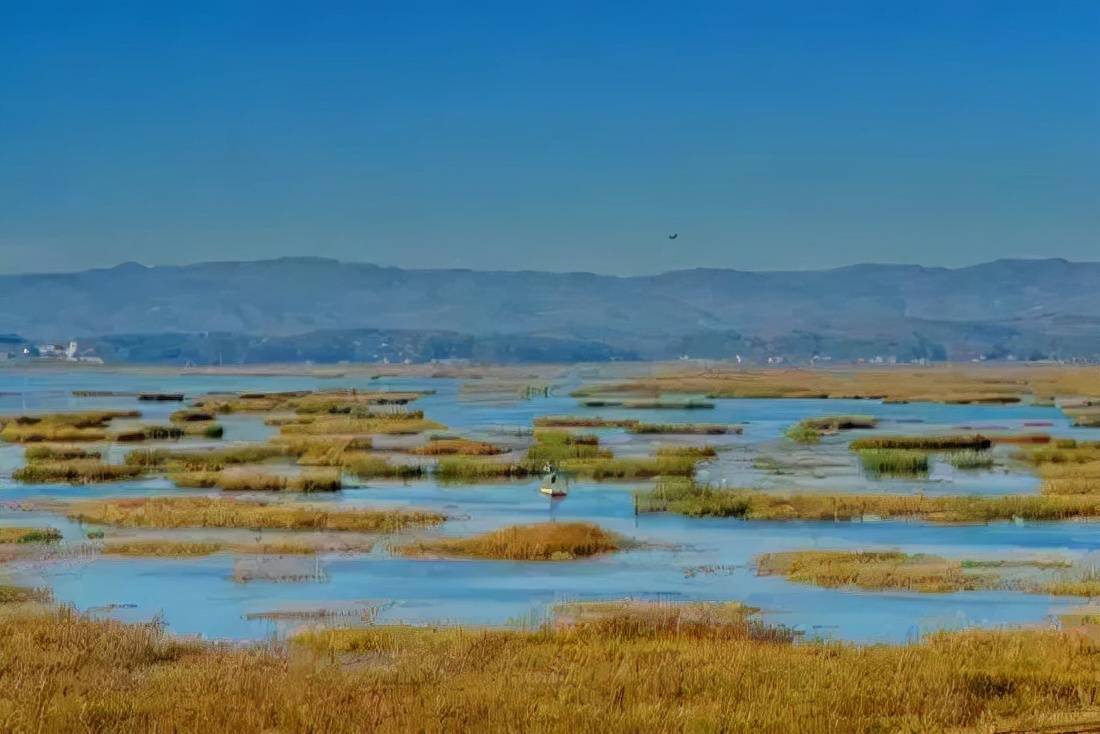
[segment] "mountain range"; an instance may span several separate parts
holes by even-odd
[[[456,358],[501,361],[578,361],[682,357],[805,360],[809,358],[927,360],[1094,358],[1100,354],[1100,263],[1075,263],[1060,259],[1002,260],[961,268],[865,264],[826,270],[750,272],[727,269],[693,269],[632,278],[584,273],[396,268],[318,258],[282,258],[273,260],[148,267],[135,263],[74,273],[0,275],[0,332],[31,343],[76,341],[110,360],[152,362],[358,361]]]

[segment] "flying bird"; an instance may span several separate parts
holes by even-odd
[[[668,235],[668,240],[673,240],[677,239],[678,235],[678,233],[672,233]]]

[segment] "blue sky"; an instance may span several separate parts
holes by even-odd
[[[692,267],[796,270],[871,261],[957,266],[1002,257],[1100,258],[1100,2],[924,2],[430,3],[3,3],[0,26],[0,272],[71,270],[137,260],[148,265],[309,254],[411,267],[579,270],[628,274]]]

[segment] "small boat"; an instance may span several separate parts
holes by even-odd
[[[564,484],[558,484],[556,472],[551,472],[539,489],[540,493],[552,497],[563,497],[567,495],[567,491]]]

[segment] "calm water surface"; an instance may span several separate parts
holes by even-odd
[[[431,482],[371,482],[316,500],[347,506],[435,508],[455,518],[429,534],[464,535],[510,524],[555,519],[586,519],[642,542],[640,548],[592,560],[559,563],[410,559],[394,557],[386,550],[393,537],[380,537],[372,553],[301,559],[308,581],[233,581],[237,564],[257,562],[224,554],[198,559],[108,559],[83,550],[85,529],[53,513],[20,509],[21,501],[183,493],[161,478],[86,487],[15,484],[9,474],[22,463],[22,448],[0,443],[0,525],[52,525],[65,534],[52,559],[13,563],[6,572],[23,582],[49,585],[59,600],[129,621],[161,617],[173,632],[231,639],[260,639],[287,631],[283,625],[248,616],[271,610],[329,608],[352,603],[381,604],[380,620],[419,623],[515,624],[539,620],[553,603],[564,600],[626,597],[741,601],[761,608],[767,619],[796,627],[809,635],[865,641],[906,641],[937,629],[1040,623],[1083,600],[999,592],[943,594],[881,593],[821,589],[753,574],[750,561],[760,553],[805,548],[900,548],[909,552],[998,557],[1043,554],[1078,560],[1100,548],[1100,525],[1078,523],[953,526],[895,522],[835,523],[748,523],[732,519],[695,519],[663,514],[634,516],[632,492],[641,483],[576,483],[565,500],[551,502],[537,492],[538,481],[449,487]],[[1006,449],[998,449],[1005,466],[985,472],[957,472],[942,462],[922,481],[866,478],[845,445],[855,432],[806,449],[782,438],[786,427],[806,416],[853,413],[876,415],[882,432],[932,432],[959,429],[1033,431],[1100,439],[1100,431],[1072,428],[1057,408],[1029,406],[884,405],[873,401],[775,400],[718,400],[713,411],[584,409],[565,393],[576,383],[565,382],[558,396],[527,400],[465,392],[458,380],[444,379],[201,375],[99,370],[0,370],[0,414],[115,408],[142,410],[144,421],[165,420],[179,403],[142,403],[128,396],[76,398],[71,391],[183,392],[190,398],[209,392],[317,389],[435,390],[416,405],[455,432],[492,438],[529,427],[535,417],[548,414],[615,415],[655,422],[699,421],[744,424],[742,436],[661,437],[660,442],[706,442],[721,448],[720,459],[702,466],[699,476],[716,484],[813,490],[1001,494],[1037,491],[1035,477],[1011,468]],[[272,433],[259,416],[226,416],[226,441],[262,441]],[[659,441],[601,429],[601,439],[619,455],[645,454]],[[252,533],[206,530],[189,535],[252,539]],[[112,446],[108,454],[117,461],[129,447]]]

